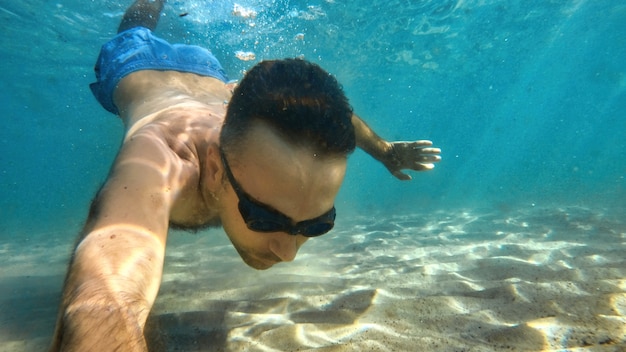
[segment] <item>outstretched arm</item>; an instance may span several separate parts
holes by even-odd
[[[360,118],[355,114],[353,114],[352,121],[355,131],[357,145],[367,153],[380,162],[396,177],[401,180],[410,180],[411,176],[401,171],[408,169],[419,171],[432,170],[435,163],[441,160],[439,148],[431,148],[433,142],[426,140],[422,140],[410,142],[401,141],[391,142],[386,141],[380,137]]]
[[[186,183],[183,163],[169,147],[166,141],[146,126],[125,142],[118,156],[106,183],[94,201],[84,233],[75,250],[64,286],[63,295],[51,351],[147,351],[143,330],[148,315],[157,294],[161,278],[170,210],[182,184]]]

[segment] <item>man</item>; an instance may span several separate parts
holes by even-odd
[[[388,143],[380,138],[353,113],[337,81],[318,66],[302,60],[265,61],[252,68],[233,92],[219,63],[208,51],[195,46],[171,45],[152,35],[165,0],[138,0],[126,11],[116,38],[104,45],[96,66],[97,82],[92,85],[93,92],[104,107],[120,116],[126,127],[125,139],[106,182],[94,200],[84,229],[77,243],[67,276],[52,349],[70,351],[146,351],[143,328],[160,286],[167,233],[169,225],[192,229],[221,224],[243,260],[253,268],[266,269],[279,262],[293,260],[298,250],[309,237],[322,235],[332,228],[335,217],[334,201],[345,174],[347,156],[357,145],[381,162],[399,179],[410,179],[401,169],[428,170],[439,160],[439,150],[428,141]]]

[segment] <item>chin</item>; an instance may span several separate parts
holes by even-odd
[[[257,270],[265,270],[269,269],[274,265],[277,263],[275,262],[264,261],[249,257],[244,257],[242,256],[243,261],[250,267],[251,267]]]
[[[256,265],[249,265],[253,268],[257,270],[267,270],[273,267],[274,264],[258,264]]]

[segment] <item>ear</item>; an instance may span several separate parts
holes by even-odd
[[[238,81],[234,80],[235,81],[230,81],[224,85],[226,86],[226,87],[230,92],[232,94],[234,90],[237,86],[238,85]]]
[[[209,145],[206,152],[204,166],[204,170],[202,170],[203,175],[204,173],[203,181],[207,190],[214,193],[218,192],[222,186],[223,168],[219,151],[218,145],[213,143]]]

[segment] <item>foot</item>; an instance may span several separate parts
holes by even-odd
[[[136,0],[126,11],[118,29],[118,33],[136,27],[144,27],[151,30],[155,30],[162,10],[166,0],[156,0],[152,1],[146,0]]]

